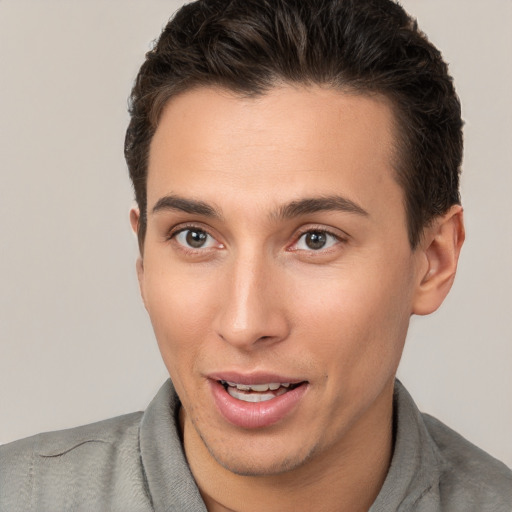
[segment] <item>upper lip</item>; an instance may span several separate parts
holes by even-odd
[[[260,372],[242,373],[235,371],[221,371],[208,374],[207,377],[212,380],[230,382],[240,384],[253,385],[273,383],[285,383],[296,384],[306,381],[304,379],[281,374],[266,372]]]

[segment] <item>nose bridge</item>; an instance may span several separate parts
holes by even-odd
[[[262,250],[254,249],[241,252],[233,258],[225,277],[226,281],[220,301],[220,309],[218,321],[218,334],[227,342],[238,347],[248,349],[265,340],[267,343],[279,340],[286,336],[287,330],[286,317],[283,304],[279,304],[278,283],[275,260]]]

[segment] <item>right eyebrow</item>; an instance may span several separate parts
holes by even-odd
[[[221,218],[222,216],[219,210],[205,202],[191,199],[187,199],[176,195],[168,195],[160,198],[156,203],[152,209],[152,214],[167,210],[178,211],[191,214],[195,214],[208,217]]]

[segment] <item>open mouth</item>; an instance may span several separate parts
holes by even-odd
[[[246,384],[242,384],[220,380],[219,382],[224,388],[230,396],[238,400],[255,403],[268,401],[280,396],[292,390],[305,383],[306,382],[292,383],[267,383],[250,385]]]
[[[308,381],[292,381],[289,377],[273,375],[260,376],[251,375],[243,377],[233,374],[218,375],[209,379],[213,399],[218,411],[229,423],[244,429],[251,429],[268,427],[284,419],[291,414],[301,403],[310,386]]]

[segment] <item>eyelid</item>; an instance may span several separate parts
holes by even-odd
[[[325,249],[320,249],[316,250],[312,249],[300,249],[294,248],[305,234],[313,232],[324,233],[335,238],[339,243],[343,243],[347,242],[350,238],[348,234],[338,229],[330,228],[324,225],[308,225],[300,228],[297,233],[294,237],[294,241],[288,249],[290,251],[299,251],[315,253],[320,254],[332,250],[332,246]]]
[[[340,229],[320,224],[316,225],[317,224],[309,224],[299,228],[297,231],[299,237],[304,234],[310,232],[324,232],[333,236],[341,240],[350,238],[348,234]]]
[[[345,232],[339,229],[330,227],[323,225],[307,225],[299,228],[293,238],[293,242],[285,249],[288,251],[298,251],[316,253],[320,254],[332,250],[332,246],[326,249],[320,249],[316,250],[312,249],[298,249],[295,247],[301,238],[307,233],[316,232],[324,233],[334,238],[340,243],[348,242],[350,236]],[[199,222],[184,222],[173,226],[168,232],[166,236],[166,241],[173,241],[179,233],[189,230],[194,230],[203,231],[217,243],[217,247],[196,248],[188,247],[176,242],[180,248],[189,252],[206,252],[207,250],[223,248],[225,247],[223,243],[219,241],[219,237],[213,233],[211,228]]]
[[[205,226],[201,223],[195,222],[182,222],[175,225],[170,228],[167,233],[167,238],[169,239],[173,237],[179,233],[183,231],[196,229],[196,230],[205,232],[206,233],[214,238],[217,238],[211,233],[211,229],[207,226]]]
[[[224,244],[218,240],[218,237],[212,233],[210,228],[205,226],[200,223],[189,222],[185,222],[172,227],[168,232],[166,236],[166,241],[174,241],[183,250],[194,253],[203,252],[214,249],[223,248]],[[198,248],[188,247],[176,241],[176,237],[181,233],[190,230],[201,231],[205,233],[210,237],[216,242],[216,247],[212,247]]]

